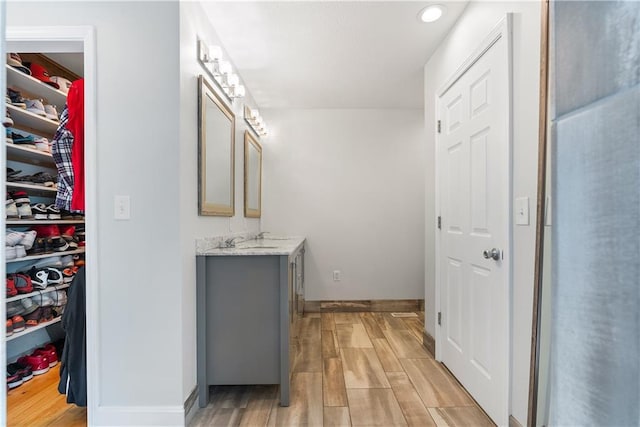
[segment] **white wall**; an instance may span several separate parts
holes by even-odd
[[[539,88],[540,3],[531,1],[517,2],[471,2],[455,26],[425,66],[425,116],[427,137],[426,190],[425,294],[425,318],[427,331],[435,337],[435,165],[433,160],[436,116],[435,112],[436,92],[506,13],[513,12],[513,162],[514,178],[513,197],[530,197],[530,226],[513,226],[513,280],[511,409],[511,413],[522,425],[526,425],[528,401],[529,368],[535,240],[535,204],[536,198]]]
[[[87,283],[97,288],[99,303],[100,335],[96,338],[100,357],[97,400],[101,408],[92,413],[96,424],[178,424],[182,414],[182,403],[181,300],[180,247],[179,226],[180,214],[179,195],[182,191],[178,177],[178,160],[181,137],[177,118],[179,113],[178,12],[178,2],[70,2],[10,2],[7,6],[7,26],[91,25],[95,27],[97,55],[97,210],[98,234],[87,239],[97,239],[98,252],[86,255],[88,262],[99,261],[99,283]],[[113,197],[117,194],[131,195],[131,220],[115,221],[113,217]]]
[[[423,298],[424,220],[424,132],[422,110],[266,110],[262,112],[271,133],[263,144],[264,169],[263,230],[308,237],[305,264],[306,300],[410,299]],[[332,276],[333,269],[342,271],[342,281],[334,282]]]
[[[180,248],[181,278],[179,282],[182,288],[182,331],[183,373],[182,396],[184,401],[196,386],[196,310],[195,265],[195,239],[199,237],[222,235],[250,231],[260,231],[260,219],[244,218],[243,176],[244,132],[248,127],[243,118],[243,104],[247,104],[256,108],[248,88],[246,97],[232,103],[236,121],[235,148],[235,215],[231,217],[198,216],[198,153],[197,149],[198,75],[206,73],[197,61],[197,39],[201,38],[211,44],[220,44],[218,37],[206,16],[200,4],[196,2],[180,2],[180,142],[179,180],[180,184],[179,204],[180,214]]]

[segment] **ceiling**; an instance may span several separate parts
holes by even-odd
[[[468,1],[350,1],[255,1],[249,2],[203,1],[202,5],[232,62],[260,108],[423,108],[423,66],[453,25],[466,6]],[[417,17],[419,10],[431,3],[446,4],[447,11],[441,20],[429,24],[420,22]]]

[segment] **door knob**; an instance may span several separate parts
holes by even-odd
[[[496,261],[500,259],[500,252],[501,251],[496,248],[492,248],[491,250],[487,250],[483,251],[483,255],[485,259],[491,259],[496,260]]]

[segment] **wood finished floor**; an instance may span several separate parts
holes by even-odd
[[[42,427],[46,426],[65,427],[83,427],[87,426],[86,415],[86,408],[82,408],[66,403],[66,396],[59,393],[57,389],[59,378],[59,371],[60,363],[43,375],[35,376],[29,381],[16,388],[9,391],[7,395],[7,426],[12,427]]]
[[[397,318],[388,313],[308,313],[301,319],[297,349],[292,378],[290,407],[279,407],[278,386],[212,386],[210,404],[196,413],[191,426],[361,426],[492,426],[493,424],[446,369],[433,359],[421,345],[424,316],[419,312],[417,318]]]

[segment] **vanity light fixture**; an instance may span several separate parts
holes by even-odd
[[[423,22],[428,23],[436,21],[441,18],[446,10],[445,6],[438,4],[434,4],[426,7],[421,10],[418,15],[419,19]]]
[[[223,55],[221,46],[209,45],[202,40],[198,40],[198,58],[203,67],[207,70],[217,85],[227,97],[229,100],[246,96],[246,89],[240,82],[239,76],[233,72],[233,68],[230,62],[222,59]]]
[[[267,136],[267,131],[266,126],[263,119],[260,115],[257,109],[252,109],[245,104],[244,111],[244,116],[245,120],[256,134],[260,136]]]

